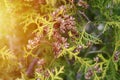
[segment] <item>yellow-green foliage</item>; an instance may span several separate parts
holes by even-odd
[[[45,78],[42,74],[41,76],[41,73],[36,73],[36,77],[35,80],[37,79],[46,80],[64,80],[58,76],[63,73],[64,73],[63,69],[64,71],[64,66],[61,67],[59,68],[61,69],[57,69],[55,66],[54,72],[51,72],[48,68],[47,72],[48,71],[49,76]]]
[[[12,80],[16,77],[14,76],[18,74],[16,73],[18,70],[18,65],[16,56],[8,49],[5,47],[4,47],[0,49],[0,78],[3,79],[7,79]]]
[[[90,80],[119,80],[120,69],[119,71],[120,63],[119,54],[115,54],[120,52],[120,5],[120,0],[0,0],[0,39],[1,43],[0,44],[0,79],[3,80],[60,80],[72,80],[81,79],[86,80],[86,74],[89,79],[88,72],[91,71]],[[76,34],[71,32],[72,30],[65,33],[60,32],[60,28],[56,28],[57,20],[54,19],[52,15],[56,11],[58,11],[57,15],[57,19],[64,18],[64,16],[69,16],[69,18],[74,18],[75,23],[74,27],[77,29]],[[53,43],[58,41],[54,37],[54,31],[59,31],[57,37],[63,38],[61,39],[65,41],[70,45],[63,45],[66,43],[61,41],[61,46],[57,43],[56,52],[59,51],[58,49],[60,46],[60,54],[55,55],[53,47]],[[100,31],[97,29],[99,24],[103,24],[103,30]],[[61,9],[60,11],[58,10],[60,6],[65,6],[65,12]],[[48,27],[48,32],[44,34],[44,28]],[[27,45],[32,45],[31,44],[36,46],[28,49]],[[100,58],[97,62],[92,59],[96,57]],[[87,27],[94,30],[87,32]],[[63,28],[67,29],[69,24],[63,26]],[[34,63],[34,59],[39,60]],[[26,73],[30,71],[32,75]],[[65,19],[61,19],[64,23],[66,18]],[[46,1],[43,3],[39,2],[41,1]],[[4,44],[8,47],[3,47]],[[97,64],[97,71],[95,68]],[[38,69],[42,69],[37,72]],[[80,78],[76,78],[80,75]],[[88,24],[95,24],[91,25]],[[39,63],[37,62],[42,61]]]

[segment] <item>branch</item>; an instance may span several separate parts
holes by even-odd
[[[26,72],[26,74],[29,78],[30,77],[32,76],[34,72],[34,68],[37,63],[39,59],[38,57],[35,58],[33,59],[28,68]],[[39,54],[40,54],[40,50],[39,48],[36,52],[37,57]]]

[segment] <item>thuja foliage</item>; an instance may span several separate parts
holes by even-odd
[[[120,80],[120,49],[120,9],[120,0],[0,0],[0,42],[1,40],[0,47],[0,79],[3,80]]]

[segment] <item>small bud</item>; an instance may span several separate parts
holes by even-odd
[[[90,80],[93,75],[93,72],[90,68],[90,71],[89,69],[85,75],[85,79],[87,79],[88,80],[89,78]]]
[[[94,60],[95,62],[99,62],[99,57],[95,57]]]
[[[48,71],[46,71],[44,76],[47,77],[51,76],[50,75]]]
[[[55,69],[52,69],[51,72],[54,73],[55,73]]]
[[[91,41],[90,43],[89,41],[87,44],[88,47],[92,45]]]
[[[98,72],[99,74],[101,71],[100,66],[97,64],[94,66],[94,70]]]
[[[118,62],[119,58],[120,52],[116,51],[117,52],[113,55],[115,56],[113,57],[115,62]]]
[[[90,78],[91,80],[91,77],[86,75],[85,74],[85,79],[89,80]]]
[[[78,45],[77,48],[75,48],[74,52],[80,52],[80,51],[83,47],[80,45]]]
[[[81,0],[79,0],[78,5],[79,6],[81,6],[87,9],[89,6],[85,1]]]
[[[36,67],[35,72],[39,73],[43,72],[43,69],[41,68],[37,68]]]
[[[27,49],[32,49],[32,46],[28,44],[27,47]]]
[[[46,0],[38,0],[38,3],[41,4],[46,4]]]
[[[99,73],[103,72],[102,71],[100,68],[96,71]]]
[[[45,60],[43,59],[39,59],[41,60],[38,60],[37,64],[40,65],[41,65],[45,64]]]
[[[70,47],[69,46],[69,43],[65,43],[64,46],[66,48]]]
[[[42,80],[39,78],[35,79],[38,80]]]

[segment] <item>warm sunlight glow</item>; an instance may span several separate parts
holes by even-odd
[[[0,39],[3,35],[4,36],[10,32],[8,31],[12,28],[10,27],[13,27],[13,21],[14,17],[13,19],[12,15],[10,11],[10,6],[8,9],[7,6],[5,4],[4,0],[2,1],[0,1]]]

